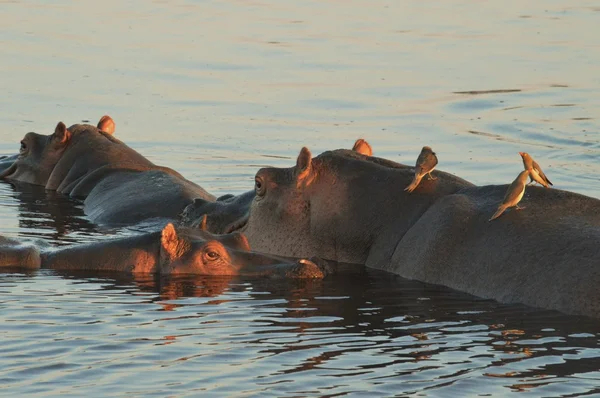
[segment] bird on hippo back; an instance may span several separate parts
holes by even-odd
[[[248,216],[233,223],[244,233],[255,250],[279,255],[298,257],[316,256],[330,260],[364,264],[409,278],[446,286],[484,297],[506,302],[515,302],[572,313],[600,317],[600,223],[600,200],[570,192],[533,187],[528,190],[527,211],[511,212],[491,223],[487,221],[508,189],[506,185],[477,186],[443,171],[435,171],[435,179],[423,179],[411,194],[403,190],[414,178],[414,168],[376,157],[368,157],[346,150],[325,152],[313,159],[308,149],[302,148],[294,168],[260,168],[255,177],[255,197],[251,203]]]
[[[21,142],[20,152],[12,164],[0,173],[0,178],[8,180],[24,182],[43,186],[47,189],[75,197],[84,198],[84,211],[95,222],[100,224],[127,225],[154,218],[174,219],[195,198],[201,198],[212,202],[215,198],[199,186],[187,180],[172,169],[155,165],[143,156],[112,136],[114,129],[114,122],[106,116],[101,119],[98,127],[85,124],[77,124],[68,128],[60,121],[52,135],[27,133]]]
[[[207,275],[234,275],[298,279],[319,279],[338,272],[335,266],[322,262],[303,259],[296,261],[251,251],[246,238],[237,232],[231,234],[215,235],[197,228],[176,227],[169,222],[161,231],[153,232],[56,249],[18,241],[0,236],[0,266],[4,268],[35,269],[43,268],[66,271],[109,271],[139,274],[178,275],[184,274]]]

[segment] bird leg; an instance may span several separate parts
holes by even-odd
[[[426,175],[428,176],[428,180],[436,180],[437,178],[438,177],[434,177],[430,174],[432,173],[430,172]]]

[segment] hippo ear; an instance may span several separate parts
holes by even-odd
[[[168,223],[164,228],[162,232],[161,238],[161,242],[162,248],[168,255],[172,259],[179,257],[181,248],[181,240],[177,234],[177,231],[172,223]]]
[[[372,156],[373,153],[371,145],[365,140],[361,138],[360,138],[358,139],[357,139],[352,149],[354,151],[361,154],[368,156]]]
[[[308,148],[304,147],[301,150],[297,159],[296,172],[296,176],[299,181],[305,179],[310,173],[312,169],[312,157],[311,153]]]
[[[110,116],[106,115],[104,115],[99,121],[97,127],[100,130],[108,134],[113,135],[115,131],[115,125],[114,121]]]
[[[55,139],[59,141],[62,144],[66,144],[69,140],[71,136],[71,134],[64,123],[63,122],[59,122],[56,127],[53,135]]]

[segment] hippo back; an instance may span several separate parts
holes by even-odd
[[[487,222],[508,188],[504,185],[465,188],[456,194],[442,198],[428,210],[400,241],[390,262],[379,266],[408,278],[447,286],[483,297],[495,299],[504,302],[519,302],[534,306],[559,310],[565,312],[600,317],[600,204],[600,200],[561,190],[529,187],[521,204],[527,208],[520,211],[512,210],[492,222]]]
[[[108,165],[117,166],[121,169],[149,170],[156,167],[155,165],[139,153],[111,135],[101,131],[95,126],[84,124],[77,124],[68,128],[71,135],[70,143],[53,170],[48,182],[45,188],[68,194],[76,182],[88,174]]]

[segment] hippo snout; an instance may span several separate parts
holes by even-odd
[[[287,276],[291,278],[306,279],[320,279],[324,278],[326,274],[316,263],[311,260],[307,259],[301,259],[297,261],[294,267],[293,267],[288,271]]]

